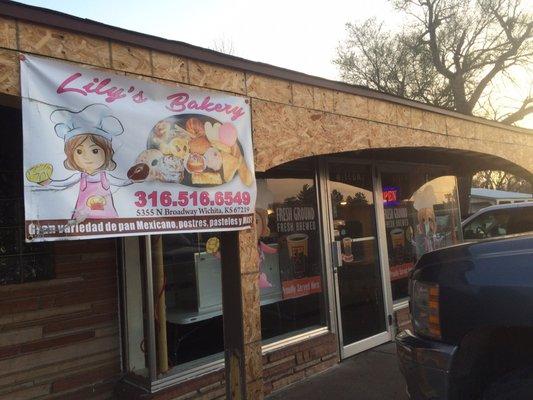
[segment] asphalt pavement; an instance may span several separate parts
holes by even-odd
[[[388,400],[407,400],[404,379],[400,372],[396,355],[394,343],[388,343],[344,360],[339,364],[322,373],[283,389],[266,398],[269,400]]]

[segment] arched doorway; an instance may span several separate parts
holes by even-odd
[[[401,322],[399,315],[408,309],[407,275],[417,259],[426,251],[461,242],[461,179],[480,168],[505,168],[531,178],[526,170],[499,157],[468,151],[421,147],[371,149],[303,158],[280,165],[258,174],[258,202],[266,211],[270,234],[262,240],[280,250],[277,268],[280,295],[276,302],[262,308],[263,331],[289,333],[291,327],[301,330],[327,327],[337,333],[341,355],[347,357],[392,339]],[[295,300],[282,291],[312,278],[315,283],[320,276],[320,287],[316,293],[304,293]],[[304,266],[291,263],[290,255],[296,236],[307,241],[301,254],[312,259]],[[314,232],[309,230],[309,225],[299,225],[294,212],[312,208]],[[274,296],[276,285],[261,292],[261,296]]]

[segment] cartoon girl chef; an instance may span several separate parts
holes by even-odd
[[[417,221],[415,239],[417,255],[418,258],[427,252],[435,250],[437,247],[437,236],[436,238],[437,228],[434,208],[434,204],[438,202],[433,187],[429,185],[426,185],[413,194],[414,202],[413,206],[417,211]]]
[[[27,173],[28,179],[48,187],[52,190],[60,190],[69,188],[79,183],[79,191],[72,219],[79,221],[87,219],[102,219],[118,217],[113,201],[111,186],[124,186],[134,183],[130,180],[117,178],[106,172],[116,169],[116,164],[113,160],[112,138],[123,133],[124,129],[120,121],[111,114],[110,108],[102,104],[92,104],[77,112],[64,109],[55,110],[50,117],[51,121],[55,123],[55,133],[64,140],[64,150],[66,157],[63,163],[66,169],[80,172],[61,180],[51,179],[52,168],[50,164],[42,164],[32,167]],[[48,167],[49,173],[43,176],[47,179],[40,181],[43,177],[42,172],[39,179],[32,179],[43,165]]]

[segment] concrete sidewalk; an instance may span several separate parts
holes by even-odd
[[[267,397],[268,400],[349,400],[407,400],[404,379],[400,372],[396,356],[394,342],[386,344],[364,352],[346,360],[323,373],[300,382]]]

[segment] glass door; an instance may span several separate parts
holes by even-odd
[[[332,265],[336,289],[337,313],[342,358],[347,357],[391,340],[387,297],[383,295],[388,291],[387,280],[383,279],[383,275],[376,222],[376,196],[382,196],[374,193],[374,183],[371,166],[331,161],[328,165],[328,177],[327,188],[329,199],[331,235],[333,241],[332,252],[333,257]]]

